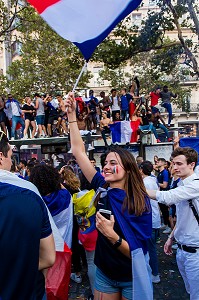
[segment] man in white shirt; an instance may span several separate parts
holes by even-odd
[[[115,118],[117,113],[121,114],[120,113],[120,106],[121,102],[120,98],[117,94],[117,90],[116,89],[112,89],[111,92],[110,100],[111,102],[112,119],[114,121],[117,119]]]
[[[159,229],[161,225],[161,223],[160,212],[158,203],[156,200],[150,199],[150,201],[152,209],[152,235],[151,237],[148,241],[148,247],[150,260],[149,263],[152,270],[152,282],[155,283],[159,283],[160,281],[158,266],[158,261],[156,245],[157,238],[159,233]],[[153,170],[153,164],[149,161],[144,161],[139,165],[139,169],[142,176],[145,187],[147,189],[159,190],[157,179],[156,177],[151,175],[151,174]]]
[[[176,225],[164,246],[164,250],[167,255],[172,255],[172,242],[174,237],[178,244],[178,248],[176,257],[179,270],[183,278],[187,292],[190,294],[190,300],[199,300],[199,224],[197,220],[197,216],[199,212],[199,179],[194,172],[194,169],[198,160],[198,154],[194,149],[187,147],[183,148],[179,147],[172,152],[173,164],[173,168],[175,171],[177,176],[181,179],[178,184],[177,188],[167,191],[148,191],[150,198],[156,199],[161,203],[168,204],[166,205],[176,204],[176,208],[177,220]],[[188,202],[191,198],[194,209],[191,208]],[[196,214],[193,211],[195,208]]]
[[[21,124],[22,128],[22,136],[25,127],[25,123],[23,118],[22,117],[21,104],[15,99],[13,97],[10,93],[8,96],[8,101],[7,99],[6,105],[7,115],[11,116],[12,122],[11,135],[11,139],[14,139],[15,137],[15,135],[16,127],[18,123]]]

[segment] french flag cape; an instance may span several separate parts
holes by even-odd
[[[87,61],[89,60],[96,47],[102,42],[116,25],[129,14],[138,7],[142,0],[27,0],[38,12],[47,23],[63,38],[72,42],[78,47]]]
[[[124,234],[126,241],[128,242],[131,253],[132,269],[133,278],[132,279],[132,300],[153,300],[153,289],[151,277],[151,269],[149,265],[149,258],[148,253],[144,256],[143,247],[146,247],[146,243],[147,239],[151,237],[152,227],[152,216],[151,211],[145,212],[140,216],[130,215],[128,214],[127,210],[123,211],[123,202],[126,195],[125,191],[117,188],[110,188],[106,189],[99,187],[96,194],[100,193],[100,198],[107,199],[111,205],[114,217],[118,222],[120,227]],[[150,201],[148,197],[146,199],[146,206],[150,205]]]
[[[43,199],[48,208],[59,231],[66,244],[71,248],[72,244],[72,239],[73,217],[73,209],[72,198],[68,190],[64,189],[61,189],[55,192],[54,192],[49,195],[45,196],[43,196]]]
[[[118,122],[109,125],[111,131],[112,137],[112,142],[115,143],[130,143],[135,142],[133,132],[133,122],[129,121],[120,121],[122,122]]]
[[[107,190],[101,187],[99,187],[96,193],[96,197],[100,192],[100,198],[104,198],[109,197],[104,201],[109,201],[111,205],[114,217],[118,222],[120,227],[124,234],[126,240],[129,246],[131,252],[132,270],[133,277],[132,280],[132,300],[153,300],[153,288],[151,278],[151,269],[149,265],[149,259],[148,252],[145,256],[144,254],[141,241],[146,242],[147,239],[151,237],[152,227],[152,216],[151,211],[145,212],[140,216],[130,215],[128,214],[127,210],[123,211],[123,202],[126,195],[125,191],[117,188],[108,188]],[[150,206],[150,201],[148,197],[146,199],[146,204]]]
[[[55,263],[53,267],[49,268],[47,273],[46,282],[47,300],[53,300],[57,299],[62,300],[66,300],[66,295],[68,295],[68,290],[70,278],[71,266],[71,251],[68,246],[65,242],[50,213],[47,207],[47,209],[49,218],[55,243],[56,255],[56,259]],[[35,185],[30,182],[20,178],[16,175],[10,172],[1,169],[0,174],[0,181],[5,183],[19,187],[23,189],[27,189],[33,192],[42,198],[38,190]],[[65,224],[66,228],[67,226],[66,222]]]

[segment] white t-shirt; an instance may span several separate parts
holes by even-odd
[[[150,199],[150,201],[152,209],[152,228],[160,228],[161,224],[160,212],[159,207],[157,200]],[[152,176],[148,176],[144,178],[143,177],[144,184],[146,189],[151,190],[159,190],[159,188],[157,184],[157,180],[156,177]]]
[[[112,97],[111,95],[110,99],[112,102],[112,108],[111,106],[112,111],[115,111],[120,110],[119,101],[119,97],[118,96]]]
[[[16,103],[12,101],[11,103],[12,113],[13,116],[20,116],[19,110],[17,104]]]
[[[64,161],[64,155],[62,154],[52,154],[51,158],[53,159],[53,164],[54,168],[58,167],[60,163],[59,159],[63,159]]]

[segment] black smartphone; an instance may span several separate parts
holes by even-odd
[[[104,217],[109,220],[110,220],[110,219],[112,212],[110,210],[100,209],[99,208],[99,213]]]

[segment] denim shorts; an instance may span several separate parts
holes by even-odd
[[[120,292],[124,298],[125,298],[128,300],[132,300],[132,281],[126,282],[117,281],[109,279],[98,267],[96,270],[95,287],[95,289],[100,292],[111,294]]]
[[[37,117],[36,115],[36,119],[37,125],[44,125],[45,117],[45,115],[38,115]]]

